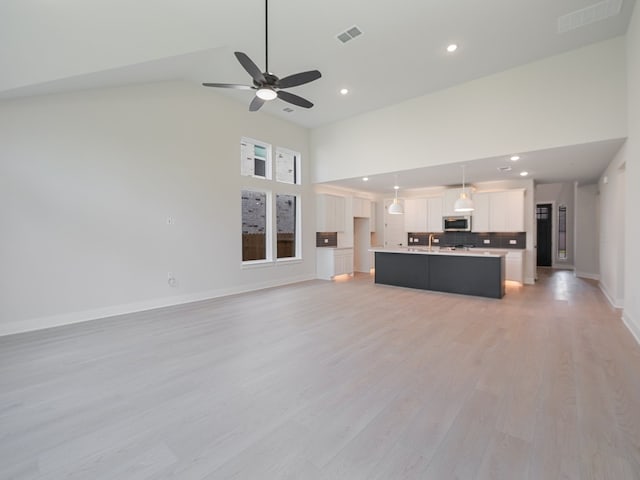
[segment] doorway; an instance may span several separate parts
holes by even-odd
[[[553,205],[549,203],[544,204],[538,204],[536,207],[537,244],[537,266],[552,266],[552,219]]]

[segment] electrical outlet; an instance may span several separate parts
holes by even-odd
[[[436,238],[432,240],[432,243],[437,244],[439,244],[439,239]]]
[[[167,282],[169,286],[174,288],[177,287],[177,279],[173,276],[172,272],[168,272],[167,277]]]
[[[329,239],[327,238],[325,238],[324,241],[325,244],[328,244],[329,243]]]
[[[175,221],[175,220],[172,216],[168,216],[166,219],[166,224],[169,225],[174,225]]]
[[[483,244],[490,244],[490,239],[484,239],[483,242]]]
[[[512,240],[514,239],[510,240],[509,239],[509,244],[514,245],[518,244],[517,243],[517,240]]]

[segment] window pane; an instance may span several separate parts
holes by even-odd
[[[245,176],[250,176],[268,179],[271,179],[271,171],[270,146],[266,144],[256,144],[255,141],[246,138],[241,138],[241,174]]]
[[[559,206],[558,215],[558,259],[567,259],[567,245],[566,224],[567,206]]]
[[[263,260],[267,259],[266,250],[266,204],[267,198],[265,192],[258,192],[243,190],[242,193],[242,261]]]
[[[278,194],[276,197],[276,213],[277,235],[277,258],[287,258],[296,257],[296,196],[292,195],[284,195]]]
[[[279,182],[293,184],[300,184],[299,169],[299,162],[300,156],[298,153],[286,151],[278,149],[276,152],[276,180]]]

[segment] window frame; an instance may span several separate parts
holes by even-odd
[[[273,162],[275,167],[275,173],[274,177],[276,182],[287,185],[302,185],[301,153],[284,147],[276,146],[275,149],[275,161]],[[282,154],[289,155],[293,156],[294,181],[290,182],[278,179],[278,157]]]
[[[268,143],[248,137],[241,137],[240,146],[240,172],[241,176],[255,178],[265,180],[272,180],[273,176],[273,164],[272,145]],[[265,176],[255,174],[255,160],[261,158],[255,155],[255,148],[256,146],[264,148],[266,152],[265,165]],[[251,150],[253,165],[251,174],[246,166],[248,158],[247,153],[248,144],[252,146]]]
[[[241,241],[241,260],[242,266],[255,266],[271,264],[273,260],[272,221],[272,192],[266,189],[247,186],[243,186],[241,189],[241,215],[240,219],[241,225],[241,235],[244,235],[243,226],[244,216],[244,212],[242,208],[242,198],[245,191],[256,193],[265,194],[265,259],[247,260],[243,259],[244,240]]]
[[[276,210],[274,217],[274,221],[275,227],[274,232],[276,239],[275,252],[275,256],[274,256],[276,263],[283,263],[303,260],[302,259],[302,214],[301,216],[302,208],[302,204],[301,195],[291,192],[279,192],[275,194]],[[294,230],[295,248],[294,256],[290,257],[278,257],[277,246],[278,225],[277,224],[277,195],[285,195],[295,197],[295,226]]]

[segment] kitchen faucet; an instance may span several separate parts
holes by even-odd
[[[430,235],[429,233],[428,244],[428,251],[431,251],[432,249],[432,242],[434,235],[432,232]]]

